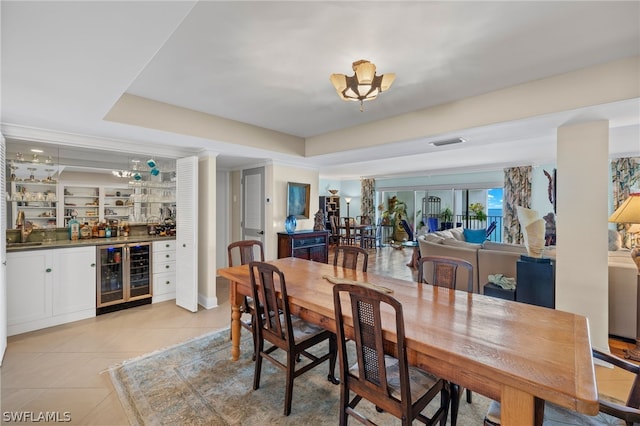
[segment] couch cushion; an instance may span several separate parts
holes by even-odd
[[[489,250],[504,251],[518,253],[523,254],[527,254],[526,246],[522,245],[503,243],[487,241],[483,242],[483,248]]]
[[[432,242],[434,243],[441,244],[444,239],[444,238],[434,233],[428,233],[420,237],[426,241]]]
[[[454,239],[450,238],[452,239],[444,239],[442,243],[444,245],[466,248],[471,249],[478,249],[482,248],[482,244],[471,243]]]
[[[543,250],[542,257],[546,258],[550,258],[555,259],[556,257],[556,246],[545,246]]]
[[[454,237],[450,230],[441,230],[443,231],[438,231],[430,234],[433,234],[442,238],[447,238],[454,239]]]
[[[486,229],[484,228],[482,229],[464,229],[463,232],[465,242],[481,244],[486,240]]]
[[[608,257],[609,263],[613,262],[618,263],[633,263],[633,259],[631,255],[631,251],[627,249],[622,249],[615,251],[608,251]]]

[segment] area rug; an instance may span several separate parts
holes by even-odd
[[[338,424],[339,387],[327,382],[328,362],[295,379],[291,415],[283,416],[285,384],[285,374],[267,361],[263,362],[262,376],[260,389],[252,391],[254,364],[251,359],[252,343],[248,333],[244,329],[241,344],[241,358],[236,362],[230,361],[229,330],[208,334],[176,346],[128,361],[109,370],[111,378],[131,424],[136,425],[295,425],[334,425]],[[471,425],[481,425],[489,404],[488,399],[474,393],[472,405],[461,400],[458,425]],[[375,412],[375,407],[363,400],[357,409],[380,425],[395,425],[401,422],[387,414]]]

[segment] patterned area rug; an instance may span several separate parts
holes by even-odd
[[[230,362],[230,350],[229,329],[200,337],[171,348],[128,361],[110,370],[112,380],[132,425],[254,425],[258,424],[291,425],[337,425],[340,387],[327,382],[328,362],[295,379],[291,414],[287,417],[283,416],[285,381],[285,373],[264,360],[260,390],[252,391],[254,364],[251,359],[252,345],[248,333],[243,329],[240,361]],[[489,399],[474,393],[472,405],[461,400],[458,424],[463,426],[470,425],[481,425],[489,404]],[[380,425],[399,425],[400,421],[385,413],[377,413],[373,405],[363,400],[357,409]]]

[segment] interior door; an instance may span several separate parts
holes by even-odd
[[[198,312],[198,285],[197,281],[198,267],[197,243],[198,203],[197,191],[198,185],[198,160],[196,156],[177,159],[176,170],[177,178],[176,189],[176,304],[192,312]]]
[[[262,241],[264,244],[264,222],[265,210],[263,201],[265,198],[265,167],[256,168],[243,170],[242,177],[242,217],[241,230],[243,239],[253,239]]]

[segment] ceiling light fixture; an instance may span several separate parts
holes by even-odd
[[[462,143],[466,142],[466,140],[462,138],[455,138],[453,139],[444,140],[440,141],[430,142],[430,145],[438,147],[448,145]]]
[[[330,80],[342,100],[360,101],[360,111],[363,111],[363,102],[375,99],[380,93],[389,89],[395,79],[395,73],[380,75],[376,75],[376,65],[366,60],[360,60],[352,63],[352,68],[354,72],[354,76],[347,76],[343,74],[331,74]]]

